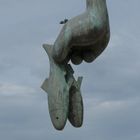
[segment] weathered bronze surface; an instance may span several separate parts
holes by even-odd
[[[52,122],[54,126],[57,130],[62,130],[66,123],[68,118],[70,122],[74,127],[81,127],[83,122],[83,102],[80,87],[81,87],[82,77],[78,77],[78,80],[75,80],[74,75],[73,77],[74,72],[70,64],[68,64],[69,60],[74,64],[80,64],[83,60],[89,63],[95,60],[103,51],[106,47],[109,41],[110,37],[110,33],[108,13],[106,4],[106,0],[86,0],[87,9],[84,13],[69,20],[65,19],[59,23],[64,25],[61,31],[53,45],[44,44],[43,46],[47,53],[49,57],[50,63],[50,74],[49,78],[45,80],[41,88],[48,93],[48,102],[50,115]]]
[[[60,63],[62,62],[66,59],[71,59],[73,64],[79,64],[84,60],[87,62],[91,62],[97,58],[102,52],[106,47],[109,41],[110,35],[109,25],[109,21],[106,3],[106,0],[86,0],[87,8],[85,12],[80,15],[73,18],[68,21],[63,27],[54,44],[53,49],[53,57],[55,61]]]

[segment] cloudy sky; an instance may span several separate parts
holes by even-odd
[[[85,0],[13,0],[0,0],[0,140],[39,140],[54,140],[58,139],[62,140],[69,139],[78,140],[76,139],[85,140],[139,140],[140,138],[140,61],[140,50],[139,46],[140,30],[139,28],[140,22],[139,8],[140,2],[139,0],[107,0],[110,20],[111,32],[111,39],[107,49],[104,52],[96,61],[90,64],[83,63],[79,66],[73,66],[75,71],[75,75],[78,76],[84,75],[84,79],[82,85],[82,93],[84,101],[84,123],[82,128],[77,129],[72,127],[68,121],[65,129],[61,132],[56,131],[53,127],[51,123],[48,111],[47,98],[47,94],[39,88],[49,73],[49,64],[47,55],[41,46],[44,43],[53,43],[62,27],[59,22],[65,18],[71,18],[81,13],[85,10]]]

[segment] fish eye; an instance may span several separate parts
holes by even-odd
[[[60,117],[56,117],[57,121],[59,118]]]

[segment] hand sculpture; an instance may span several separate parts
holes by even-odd
[[[78,80],[75,80],[74,75],[73,77],[74,72],[70,64],[67,63],[71,60],[73,64],[80,64],[83,60],[89,63],[95,60],[103,51],[106,47],[109,41],[110,36],[110,32],[108,14],[106,4],[106,0],[86,0],[87,4],[87,10],[82,14],[76,17],[69,20],[65,19],[59,23],[64,25],[58,37],[53,45],[44,44],[43,46],[47,53],[49,57],[50,63],[50,74],[49,78],[45,80],[41,88],[48,93],[48,98],[49,110],[51,119],[54,126],[57,130],[62,130],[66,123],[68,118],[70,122],[74,127],[78,127],[82,126],[83,120],[83,102],[80,89],[82,80],[82,77],[78,77]]]
[[[71,58],[72,63],[75,64],[79,64],[84,60],[87,62],[91,62],[97,58],[102,52],[106,47],[109,41],[110,36],[109,23],[108,14],[106,4],[106,0],[86,0],[87,6],[87,10],[82,14],[69,20],[70,21],[66,22],[56,40],[53,47],[53,57],[56,62],[61,63],[64,61],[69,61]]]

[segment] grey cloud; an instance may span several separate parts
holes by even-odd
[[[139,2],[137,1],[126,0],[122,1],[120,0],[116,1],[108,0],[108,3],[111,27],[111,38],[109,46],[104,52],[94,63],[90,64],[83,63],[81,66],[73,66],[75,71],[75,76],[84,75],[84,80],[82,84],[82,93],[84,98],[85,114],[84,124],[82,128],[78,129],[71,127],[70,123],[67,123],[65,130],[61,133],[54,130],[49,117],[47,105],[47,94],[39,88],[40,86],[49,73],[49,64],[47,55],[41,46],[43,43],[48,42],[53,43],[57,36],[61,28],[59,21],[66,17],[70,18],[84,11],[85,5],[85,0],[79,0],[75,1],[63,0],[59,1],[53,0],[16,1],[0,0],[0,14],[1,18],[0,27],[0,139],[6,140],[11,139],[29,140],[42,138],[42,140],[49,139],[71,139],[75,140],[79,139],[84,140],[88,138],[90,140],[96,139],[97,140],[113,140],[111,139],[120,140],[139,140],[140,125],[139,123],[140,113],[139,109],[140,103],[140,97],[139,93],[140,89],[139,85],[140,81],[139,73],[140,65],[139,61],[140,57],[139,41],[140,33],[138,29],[140,21],[139,14],[136,13],[139,11]]]

